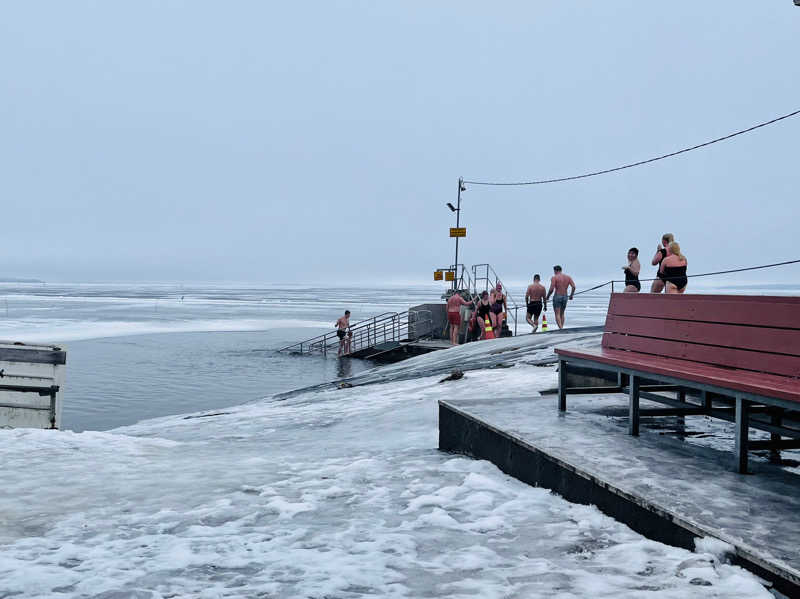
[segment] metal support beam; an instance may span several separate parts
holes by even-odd
[[[770,447],[769,445],[770,452],[769,461],[775,463],[781,463],[781,458],[780,449],[788,447],[781,447],[781,435],[776,432],[770,432]],[[782,424],[782,413],[776,410],[770,414],[770,424],[779,428]]]
[[[748,472],[748,439],[749,417],[749,403],[740,396],[736,396],[736,401],[735,418],[735,443],[736,469],[738,473],[745,474]]]
[[[630,375],[629,396],[629,434],[633,436],[639,436],[639,425],[640,415],[639,410],[640,378],[635,375]]]
[[[566,412],[567,380],[567,362],[563,360],[559,359],[558,366],[559,364],[559,389],[558,410],[561,412]]]

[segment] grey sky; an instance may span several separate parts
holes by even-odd
[[[455,223],[444,202],[455,200],[457,178],[514,180],[569,175],[648,157],[712,138],[800,107],[800,9],[788,1],[627,2],[392,2],[6,2],[0,22],[0,179],[4,239],[0,275],[41,277],[51,280],[408,281],[429,282],[433,268],[453,261],[447,228]],[[465,263],[491,262],[505,278],[520,278],[558,263],[586,281],[617,276],[628,246],[637,245],[648,258],[665,230],[677,234],[693,272],[797,257],[799,117],[735,140],[654,165],[580,182],[517,189],[469,188],[463,196],[463,220],[469,231],[462,252]],[[788,270],[776,277],[796,278],[797,270]]]

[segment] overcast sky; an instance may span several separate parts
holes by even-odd
[[[5,2],[0,25],[0,183],[3,241],[0,276],[31,276],[59,282],[105,280],[302,282],[431,281],[434,268],[452,263],[454,249],[447,232],[455,219],[444,203],[456,201],[457,179],[522,180],[566,176],[646,158],[715,137],[800,108],[800,9],[789,0],[711,0],[662,3],[612,0],[604,2],[116,2]],[[742,137],[657,164],[578,182],[519,188],[469,188],[463,195],[463,224],[469,229],[460,254],[466,264],[490,262],[504,279],[523,278],[559,263],[584,282],[618,276],[628,246],[639,246],[648,261],[663,231],[674,232],[688,258],[690,273],[800,257],[797,240],[800,116]],[[796,266],[769,277],[798,279]]]

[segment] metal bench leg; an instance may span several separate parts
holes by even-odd
[[[782,437],[779,433],[770,432],[770,439],[771,443],[769,460],[770,462],[779,464],[782,462],[780,448],[780,444]],[[777,412],[772,412],[770,419],[770,423],[774,426],[782,426],[782,412]]]
[[[704,408],[707,412],[710,412],[712,405],[712,398],[710,393],[705,390],[701,390],[701,396],[702,404]]]
[[[563,360],[559,359],[558,365],[559,369],[559,390],[558,409],[561,413],[566,411],[567,380],[567,362]]]
[[[686,400],[686,392],[685,388],[679,388],[677,392],[677,400],[683,402],[687,401]]]
[[[629,434],[633,436],[639,436],[639,426],[640,412],[639,408],[640,378],[635,375],[630,375],[629,392]]]
[[[737,395],[735,402],[735,448],[737,467],[737,472],[743,474],[748,473],[748,439],[749,417],[749,403]]]

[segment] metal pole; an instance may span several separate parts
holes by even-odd
[[[457,217],[456,228],[460,227],[460,205],[461,193],[463,185],[463,178],[459,177],[458,183],[458,187],[457,206],[456,213]],[[459,241],[459,237],[455,237],[455,263],[454,261],[455,270],[453,284],[453,290],[455,291],[457,287],[458,258]]]

